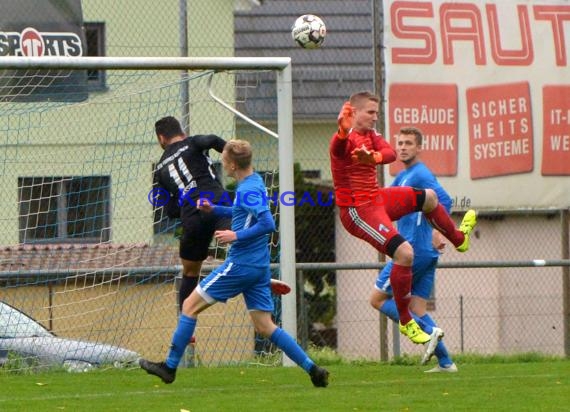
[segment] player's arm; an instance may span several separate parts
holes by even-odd
[[[270,211],[269,210],[265,210],[257,216],[257,222],[251,226],[247,228],[242,229],[235,232],[236,234],[237,240],[242,241],[247,240],[264,235],[271,233],[275,231],[275,223]]]
[[[228,206],[215,205],[206,198],[200,198],[197,204],[198,209],[207,213],[214,213],[214,215],[224,217],[232,217],[232,207]]]
[[[216,216],[227,217],[231,217],[232,215],[232,207],[228,206],[224,206],[216,205],[213,208],[213,212]]]
[[[364,146],[354,149],[351,153],[353,160],[363,164],[373,165],[386,164],[391,163],[396,160],[396,153],[392,146],[378,133],[374,132],[373,141],[373,146],[374,150],[369,150]]]
[[[333,135],[330,146],[330,153],[335,157],[340,158],[347,155],[348,140],[348,136],[352,127],[353,116],[354,110],[349,101],[346,101],[343,105],[337,119],[338,128],[336,133]]]
[[[395,161],[397,157],[395,149],[379,134],[377,132],[373,142],[374,144],[374,148],[376,152],[381,154],[381,161],[377,163],[386,164],[391,163]]]
[[[378,133],[374,132],[373,141],[373,146],[374,150],[370,151],[364,147],[353,150],[352,155],[354,159],[361,163],[375,165],[393,163],[396,159],[396,153],[392,146]]]
[[[338,158],[343,158],[349,155],[348,148],[349,139],[343,139],[339,138],[337,133],[335,133],[332,138],[330,144],[330,153],[333,157]]]
[[[213,149],[220,153],[222,153],[226,143],[226,141],[220,137],[216,135],[211,134],[209,135],[196,135],[192,137],[192,139],[196,145],[200,150],[206,150]]]

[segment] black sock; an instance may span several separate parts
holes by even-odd
[[[182,308],[184,300],[191,294],[198,284],[198,277],[191,277],[183,275],[179,291],[178,298],[180,310],[182,313]]]

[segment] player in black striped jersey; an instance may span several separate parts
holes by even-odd
[[[203,261],[207,258],[209,246],[216,230],[226,229],[231,225],[228,218],[200,212],[197,207],[199,197],[207,197],[213,204],[231,205],[231,201],[216,173],[213,162],[209,155],[210,149],[222,153],[226,141],[217,135],[200,135],[186,136],[178,120],[170,115],[159,120],[155,124],[155,132],[160,145],[164,152],[155,168],[153,178],[154,192],[167,198],[169,200],[156,198],[154,204],[165,204],[166,213],[172,218],[180,217],[183,229],[180,241],[179,254],[182,265],[182,280],[179,291],[179,304],[181,310],[183,301],[193,291],[197,284]]]

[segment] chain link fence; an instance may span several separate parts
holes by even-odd
[[[363,89],[381,90],[382,68],[377,65],[374,27],[384,16],[373,17],[379,2],[369,0],[337,1],[239,0],[136,2],[119,2],[107,0],[85,0],[81,2],[89,55],[110,56],[291,56],[293,60],[293,81],[296,212],[296,262],[317,264],[297,271],[298,338],[304,346],[330,347],[349,358],[386,358],[402,353],[418,354],[420,349],[399,338],[398,334],[367,302],[379,270],[358,268],[359,264],[383,261],[369,245],[348,235],[340,224],[331,200],[332,188],[329,167],[328,142],[336,127],[336,115],[343,102],[352,92]],[[561,355],[569,353],[568,266],[528,267],[508,267],[511,261],[568,259],[568,210],[530,211],[482,210],[469,254],[458,254],[448,245],[439,263],[457,266],[438,269],[430,309],[433,317],[446,332],[445,341],[451,353],[497,353],[538,352]],[[321,51],[309,51],[298,48],[291,39],[290,28],[296,17],[306,13],[316,13],[327,23],[329,34]],[[175,323],[176,302],[174,290],[169,287],[162,292],[165,303],[160,311],[145,314],[153,334],[167,336]],[[29,302],[33,301],[32,314],[44,319],[50,318],[41,308],[49,307],[50,292],[39,297],[37,289],[18,289],[17,295],[30,293]],[[169,343],[163,339],[158,342],[145,342],[137,347],[146,353],[162,354]],[[177,242],[161,240],[161,247],[169,248],[169,258],[163,261],[171,270],[176,264]],[[463,261],[490,261],[504,264],[496,267],[460,268]],[[462,199],[456,199],[453,217],[458,223],[466,206]],[[208,124],[207,113],[201,113],[205,120],[188,126],[190,133]],[[274,119],[260,115],[258,120],[268,127],[274,126]],[[156,115],[139,111],[137,116],[150,116],[146,123],[153,125]],[[13,249],[6,248],[4,264],[13,258]],[[96,93],[105,94],[107,86],[103,78]],[[12,238],[2,243],[12,246],[20,241]],[[12,222],[5,225],[4,230],[16,230]],[[168,99],[174,101],[180,98],[174,92]],[[337,271],[333,264],[349,265]],[[91,73],[98,80],[106,73]],[[5,165],[14,160],[6,158],[1,162]],[[195,97],[191,92],[188,98],[191,104]],[[105,114],[93,112],[94,119]],[[54,253],[67,253],[64,247]],[[79,129],[88,131],[89,123]],[[148,128],[149,139],[155,138]],[[2,195],[15,197],[12,192]]]

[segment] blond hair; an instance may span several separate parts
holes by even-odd
[[[380,98],[376,95],[373,93],[369,91],[361,91],[351,95],[349,100],[351,105],[355,107],[359,107],[360,106],[366,101],[373,101],[377,103],[381,102],[380,101]]]
[[[239,169],[246,169],[251,166],[252,156],[252,149],[250,144],[248,141],[237,139],[232,139],[226,143],[223,152],[229,160],[233,161]]]

